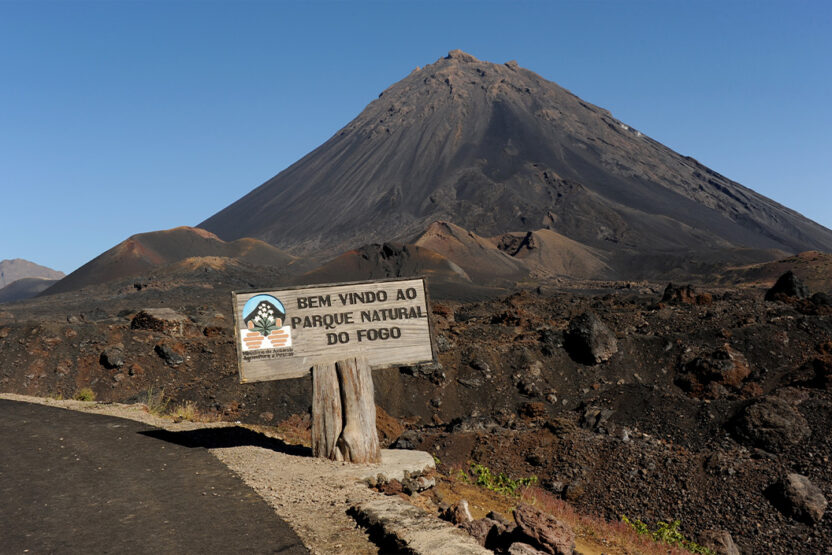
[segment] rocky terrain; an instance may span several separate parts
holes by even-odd
[[[827,294],[786,278],[766,300],[766,288],[668,286],[662,283],[574,281],[535,287],[467,302],[435,296],[432,315],[439,360],[434,366],[395,368],[375,372],[376,403],[399,424],[382,431],[384,443],[430,450],[449,468],[475,461],[514,477],[537,475],[541,484],[582,511],[617,520],[622,514],[648,522],[678,518],[689,535],[713,529],[727,530],[744,551],[821,552],[832,548],[829,515],[818,500],[832,496],[830,428],[832,421],[832,307]],[[204,414],[261,425],[275,425],[287,418],[304,419],[312,402],[310,378],[242,385],[238,383],[229,291],[269,286],[282,277],[280,268],[249,265],[226,257],[190,258],[147,274],[94,287],[3,305],[0,315],[0,391],[69,398],[88,386],[101,401],[135,401],[155,389],[179,402],[193,401]]]

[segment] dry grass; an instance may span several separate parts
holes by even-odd
[[[482,487],[461,478],[464,473],[460,467],[450,470],[450,475],[438,477],[435,493],[436,499],[449,505],[463,499],[467,499],[472,516],[476,519],[482,518],[492,511],[502,514],[511,520],[514,509],[520,503],[529,504],[571,526],[576,535],[576,550],[585,555],[690,555],[688,551],[654,541],[648,537],[640,535],[628,525],[622,522],[610,522],[600,517],[580,514],[568,503],[537,486],[531,486],[519,488],[516,495],[505,495]]]

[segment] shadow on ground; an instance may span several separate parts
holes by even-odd
[[[312,452],[310,448],[302,446],[288,444],[279,439],[270,437],[240,426],[233,427],[211,428],[183,431],[170,431],[158,429],[138,432],[143,435],[178,445],[190,448],[224,448],[246,446],[255,446],[295,456],[312,457]]]

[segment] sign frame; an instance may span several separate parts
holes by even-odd
[[[243,384],[286,379],[301,378],[311,374],[311,367],[318,362],[310,362],[309,367],[303,370],[288,372],[280,377],[260,379],[247,379],[243,372],[242,338],[238,310],[238,297],[242,295],[249,295],[266,294],[277,291],[301,291],[306,289],[343,287],[402,282],[420,280],[422,285],[424,295],[431,359],[408,362],[408,365],[434,364],[437,360],[437,353],[434,335],[434,320],[431,308],[431,301],[427,278],[423,276],[401,277],[331,283],[323,283],[261,289],[232,290],[232,316],[234,328],[235,347],[238,371],[239,383]],[[341,355],[332,357],[332,363],[336,358],[341,359],[351,356],[363,356],[359,350],[353,353],[346,352]],[[394,367],[395,364],[374,364],[370,366],[371,370]]]

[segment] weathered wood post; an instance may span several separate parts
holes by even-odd
[[[427,291],[423,277],[290,288],[281,290],[233,292],[235,327],[241,383],[294,378],[308,375],[311,367],[313,387],[312,410],[312,449],[314,456],[353,463],[380,462],[381,453],[377,430],[372,369],[433,362],[435,358],[430,327]]]
[[[337,446],[337,442],[342,430],[342,408],[340,392],[335,364],[319,364],[314,366],[312,370],[313,390],[312,415],[312,448],[314,456],[339,461],[343,460],[343,456]]]
[[[381,454],[376,426],[376,415],[372,375],[365,357],[352,357],[333,364],[316,365],[313,370],[312,439],[313,456],[355,463],[368,463],[379,462]]]

